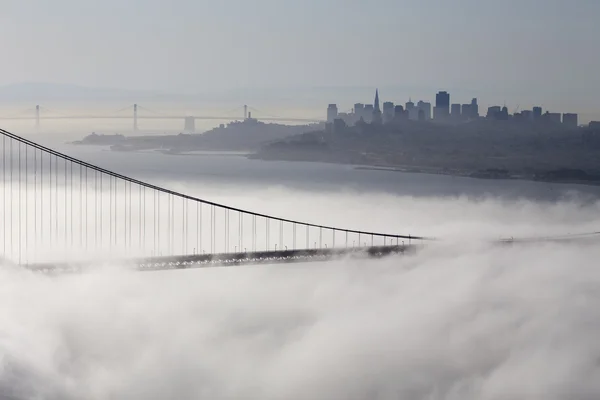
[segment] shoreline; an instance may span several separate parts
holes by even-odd
[[[504,177],[491,177],[472,175],[478,171],[471,173],[458,173],[460,172],[453,173],[441,170],[431,170],[431,171],[413,167],[413,168],[386,167],[368,166],[359,166],[354,169],[363,170],[373,170],[394,172],[407,173],[414,173],[439,175],[487,180],[515,180],[545,183],[568,184],[573,184],[591,186],[600,186],[600,181],[582,180],[553,180],[535,179],[535,177],[523,176],[517,176],[513,175]]]
[[[282,158],[270,158],[262,157],[256,154],[251,154],[246,157],[253,160],[267,161],[301,162],[314,163],[321,163],[351,166],[356,170],[371,171],[385,171],[390,172],[437,175],[484,180],[524,181],[544,183],[564,184],[594,186],[600,186],[600,181],[586,180],[577,180],[559,179],[555,180],[549,179],[537,179],[533,176],[519,175],[514,174],[505,176],[485,176],[479,171],[466,171],[448,170],[430,167],[406,166],[392,166],[370,165],[359,164],[322,160],[309,160],[303,159],[294,160]]]
[[[296,159],[292,159],[281,157],[264,157],[257,153],[253,153],[249,151],[242,151],[199,149],[177,152],[171,150],[161,149],[142,149],[120,150],[110,149],[110,145],[108,151],[144,153],[156,152],[163,155],[178,156],[223,156],[244,157],[251,160],[270,161],[297,162],[318,163],[344,165],[353,167],[354,170],[373,171],[382,171],[404,173],[422,174],[439,175],[466,178],[488,180],[515,180],[546,183],[579,185],[592,186],[600,186],[600,180],[553,179],[536,179],[533,175],[501,174],[497,176],[491,176],[490,171],[480,170],[469,171],[453,170],[431,167],[399,165],[394,166],[359,164],[348,162],[342,162],[333,160],[311,159],[302,158]],[[69,144],[82,145],[79,143],[71,143]],[[103,147],[105,146],[92,145],[93,146]]]

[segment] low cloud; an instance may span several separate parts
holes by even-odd
[[[334,210],[341,197],[314,195],[315,211],[337,224],[351,209],[374,229],[380,227],[424,226],[424,232],[444,237],[452,233],[471,240],[444,241],[413,255],[371,260],[342,259],[335,262],[139,273],[117,265],[83,275],[49,277],[7,267],[0,270],[0,393],[6,398],[82,399],[344,399],[596,399],[600,393],[600,347],[597,338],[600,333],[600,249],[592,243],[539,244],[507,247],[489,245],[476,237],[492,237],[505,230],[524,235],[585,231],[595,227],[598,204],[570,202],[542,205],[529,202],[504,203],[491,200],[445,199],[413,199],[371,194],[345,201],[346,210]],[[286,191],[268,193],[277,214],[293,202]],[[363,201],[378,201],[372,218],[367,217]],[[253,206],[251,195],[237,199],[242,205]]]

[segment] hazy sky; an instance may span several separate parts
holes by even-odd
[[[254,1],[240,0],[3,0],[0,18],[0,34],[3,38],[3,62],[0,84],[34,81],[73,83],[92,86],[177,91],[193,91],[268,86],[312,86],[337,85],[459,89],[481,96],[510,99],[523,95],[525,104],[532,98],[562,97],[564,103],[581,108],[583,103],[594,103],[590,108],[600,107],[595,95],[600,89],[600,54],[597,39],[600,35],[600,2],[596,0],[515,0],[498,1],[466,0],[371,0],[258,0]]]

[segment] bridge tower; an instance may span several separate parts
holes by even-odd
[[[192,133],[195,132],[195,118],[192,116],[186,116],[184,119],[184,131]]]
[[[40,128],[40,106],[38,105],[36,105],[35,123],[36,130]]]
[[[138,106],[139,105],[135,104],[133,106],[133,119],[134,117],[133,126],[133,130],[134,132],[138,132],[138,125],[137,116]]]

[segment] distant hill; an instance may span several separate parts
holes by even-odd
[[[162,149],[174,153],[203,150],[210,151],[257,151],[266,143],[279,140],[309,131],[323,129],[324,124],[301,125],[293,126],[260,122],[254,119],[248,119],[241,122],[235,121],[201,134],[158,135],[144,136],[134,136],[126,137],[122,135],[100,135],[93,133],[87,136],[83,140],[74,142],[74,144],[110,146],[113,150],[124,151]]]
[[[305,125],[287,125],[261,122],[254,119],[246,119],[248,120],[232,122],[224,126],[215,128],[202,134],[197,136],[199,145],[206,149],[231,150],[247,150],[256,151],[264,144],[273,141],[281,140],[289,137],[309,131],[323,128],[323,124]]]

